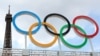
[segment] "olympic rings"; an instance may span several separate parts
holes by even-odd
[[[78,16],[74,18],[73,23],[74,25],[76,21],[76,20],[81,19],[85,19],[90,21],[93,22],[96,27],[96,32],[90,35],[84,35],[83,33],[79,32],[77,28],[74,27],[74,29],[79,35],[83,36],[87,36],[88,38],[92,38],[97,35],[97,34],[99,30],[98,24],[91,18],[87,16],[81,16],[83,15],[79,16]]]
[[[43,22],[41,24],[41,19],[38,17],[39,16],[34,13],[27,11],[21,11],[17,13],[14,15],[14,16],[12,21],[14,26],[16,30],[24,34],[28,34],[31,41],[33,43],[38,46],[43,47],[48,47],[52,46],[57,40],[59,36],[60,38],[65,45],[72,48],[80,48],[84,46],[87,42],[88,38],[92,38],[98,34],[99,28],[99,27],[95,21],[91,18],[87,16],[83,16],[83,15],[75,17],[73,21],[73,24],[70,24],[70,22],[67,18],[62,15],[56,13],[52,13],[48,15],[44,18]],[[22,14],[26,14],[36,17],[36,18],[38,21],[38,23],[34,23],[30,26],[29,31],[25,31],[21,29],[18,27],[17,26],[15,22],[16,18],[21,15],[24,15]],[[54,35],[54,39],[50,42],[45,44],[39,42],[35,40],[32,34],[34,34],[40,29],[41,25],[44,25],[45,29],[49,32]],[[85,37],[84,39],[84,43],[83,41],[82,43],[78,45],[74,45],[67,42],[63,37],[63,36],[69,32],[71,28],[72,27],[73,27],[75,31],[75,32],[84,37]],[[76,20],[78,20],[79,19],[86,19],[94,23],[96,27],[96,32],[91,35],[87,35],[85,31],[80,27],[76,25],[75,24]],[[57,33],[56,29],[50,24],[46,22],[47,18],[51,17],[49,16],[59,16],[63,18],[63,19],[67,21],[67,24],[63,26],[60,30],[60,33]],[[34,30],[32,32],[32,28],[36,27],[34,26],[39,26]],[[67,30],[63,33],[62,34],[63,30],[64,29],[67,28]],[[51,30],[49,30],[48,26],[49,28],[50,26]],[[55,31],[50,31],[52,30],[53,30]]]
[[[57,41],[58,37],[59,36],[55,35],[54,40],[49,43],[46,44],[40,43],[37,41],[32,37],[32,32],[31,34],[32,28],[33,28],[38,25],[38,23],[34,23],[34,25],[33,23],[29,29],[29,37],[32,43],[33,43],[38,46],[43,47],[50,47],[51,46]],[[57,33],[56,29],[50,24],[48,23],[44,23],[44,22],[41,24],[46,25],[52,29],[52,31],[53,29],[55,33]]]
[[[87,37],[85,37],[85,39],[83,43],[79,45],[74,45],[67,42],[63,37],[62,33],[64,29],[64,28],[68,28],[68,25],[65,25],[61,28],[60,33],[60,37],[62,41],[65,45],[70,47],[73,48],[80,48],[84,46],[87,42]],[[82,34],[83,32],[86,36],[86,32],[80,27],[76,25],[72,24],[71,27],[73,27],[78,28],[81,32],[82,30]]]
[[[39,16],[32,12],[26,11],[21,11],[17,13],[14,15],[14,16],[12,21],[14,26],[16,30],[24,34],[28,34],[28,32],[23,30],[19,28],[18,28],[15,22],[16,18],[21,15],[26,14],[30,15],[34,17],[36,17],[36,19],[38,19],[39,24],[37,28],[33,31],[31,32],[34,33],[35,33],[40,29],[41,25],[41,21],[39,17]]]
[[[67,34],[70,30],[71,26],[69,20],[65,17],[62,15],[55,13],[53,13],[48,15],[44,18],[44,22],[46,22],[47,18],[51,16],[59,16],[63,18],[63,19],[67,21],[68,25],[68,29],[63,33],[63,35]],[[50,31],[46,25],[44,25],[46,30],[50,32],[51,34],[58,35],[59,37],[60,34],[52,32],[51,29]]]

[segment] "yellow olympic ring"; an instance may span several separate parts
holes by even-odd
[[[35,23],[31,25],[29,29],[29,37],[32,43],[33,43],[38,46],[46,48],[44,47],[50,47],[51,46],[57,41],[58,37],[59,36],[55,35],[53,40],[51,42],[44,44],[37,41],[36,41],[32,35],[32,30],[36,25],[37,27],[38,23]],[[42,25],[46,25],[52,29],[52,31],[53,29],[55,33],[57,33],[56,29],[51,25],[52,24],[42,22]]]

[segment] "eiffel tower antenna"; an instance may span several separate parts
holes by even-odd
[[[10,6],[9,4],[8,14],[10,14]]]

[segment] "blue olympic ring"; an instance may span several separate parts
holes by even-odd
[[[36,17],[36,20],[37,18],[39,23],[36,29],[32,31],[32,34],[35,33],[40,29],[41,25],[41,18],[40,20],[39,16],[32,12],[28,11],[21,11],[17,13],[16,13],[13,18],[12,21],[15,28],[15,29],[21,33],[26,34],[28,34],[28,31],[25,31],[17,27],[16,23],[15,22],[16,18],[21,15],[26,14],[28,14],[34,17]]]

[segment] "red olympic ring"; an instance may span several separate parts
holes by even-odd
[[[79,31],[75,26],[74,29],[79,35],[89,37],[87,38],[92,38],[97,35],[98,31],[99,33],[99,28],[97,23],[91,18],[87,16],[81,15],[76,17],[75,17],[73,21],[73,24],[75,24],[76,20],[81,19],[85,19],[90,21],[93,22],[96,27],[96,32],[90,35],[85,35]]]

